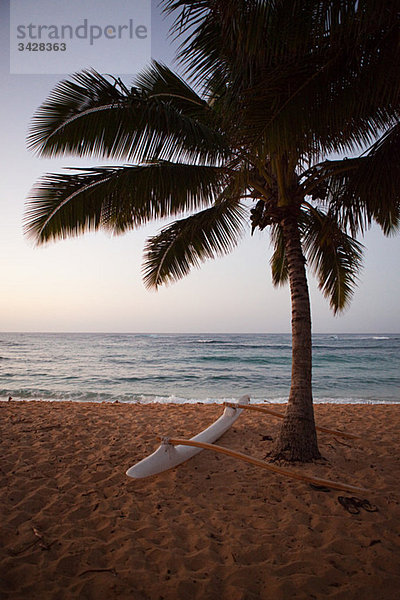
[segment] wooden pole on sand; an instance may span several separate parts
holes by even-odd
[[[269,408],[253,405],[234,404],[234,403],[225,402],[224,405],[234,408],[241,408],[260,412],[272,415],[282,419],[285,418],[283,414],[270,409]],[[362,439],[361,436],[354,434],[347,433],[336,430],[332,430],[321,426],[316,426],[316,429],[323,432],[328,433],[345,438],[352,439]]]
[[[370,490],[346,484],[310,476],[272,465],[261,460],[239,452],[218,445],[177,438],[158,438],[172,445],[181,445],[192,446],[213,451],[219,453],[235,458],[278,474],[287,477],[314,484],[315,485],[327,487],[331,489],[353,493],[366,492]]]

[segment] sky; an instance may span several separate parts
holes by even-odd
[[[142,257],[145,240],[159,230],[163,223],[157,222],[115,238],[100,232],[37,247],[23,235],[23,216],[26,199],[36,180],[46,172],[60,172],[64,167],[110,164],[107,160],[101,161],[66,157],[48,160],[37,157],[26,147],[26,137],[33,114],[57,83],[72,72],[49,74],[10,73],[10,0],[0,0],[1,143],[0,148],[1,181],[0,192],[1,217],[0,222],[0,331],[51,332],[212,332],[269,333],[290,332],[290,300],[288,287],[276,289],[272,285],[269,264],[271,253],[267,231],[245,236],[237,248],[229,256],[206,262],[183,280],[154,292],[145,289],[141,274]],[[314,333],[400,333],[400,279],[399,272],[400,236],[385,238],[378,228],[374,228],[361,240],[365,246],[364,265],[352,303],[340,316],[333,316],[311,273],[309,273],[313,329]],[[156,2],[152,3],[151,56],[172,66],[176,46],[168,35],[169,26]],[[134,66],[131,73],[124,73],[122,79],[129,85],[139,68]],[[110,45],[99,43],[95,50],[107,53]],[[60,6],[66,4],[60,0],[36,0],[35,5],[58,1]],[[85,0],[90,15],[97,0]],[[126,0],[118,0],[121,4],[130,5]]]

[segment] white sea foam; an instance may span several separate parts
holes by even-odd
[[[106,400],[99,398],[74,398],[68,397],[46,398],[45,399],[33,397],[24,398],[22,397],[12,397],[12,402],[58,402],[95,403],[104,403],[113,404],[117,403],[124,404],[163,404],[168,405],[172,404],[181,405],[193,405],[198,404],[211,405],[215,404],[222,405],[226,402],[236,402],[241,398],[237,397],[211,398],[185,398],[171,395],[173,396],[158,396],[148,397],[144,396],[130,399],[120,399]],[[400,399],[399,401],[375,399],[373,400],[353,397],[345,398],[321,397],[323,398],[314,398],[314,404],[366,404],[370,405],[385,404],[400,404]],[[287,398],[280,397],[278,398],[251,398],[250,404],[287,404]],[[1,395],[0,402],[8,402],[9,398]]]

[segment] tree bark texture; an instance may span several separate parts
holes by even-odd
[[[285,249],[288,265],[291,298],[292,316],[292,365],[291,386],[286,413],[277,442],[273,451],[273,457],[291,461],[307,462],[320,457],[315,427],[312,393],[312,348],[310,304],[304,257],[301,244],[298,221],[296,215],[288,215],[281,221],[285,244]]]

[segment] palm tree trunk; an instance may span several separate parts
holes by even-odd
[[[292,315],[292,373],[290,394],[285,417],[283,421],[279,437],[272,454],[274,458],[283,458],[290,461],[297,461],[306,462],[320,457],[315,427],[312,394],[312,350],[310,305],[305,266],[305,259],[302,251],[298,221],[296,216],[292,214],[283,219],[281,223],[283,230],[288,267],[291,297]]]

